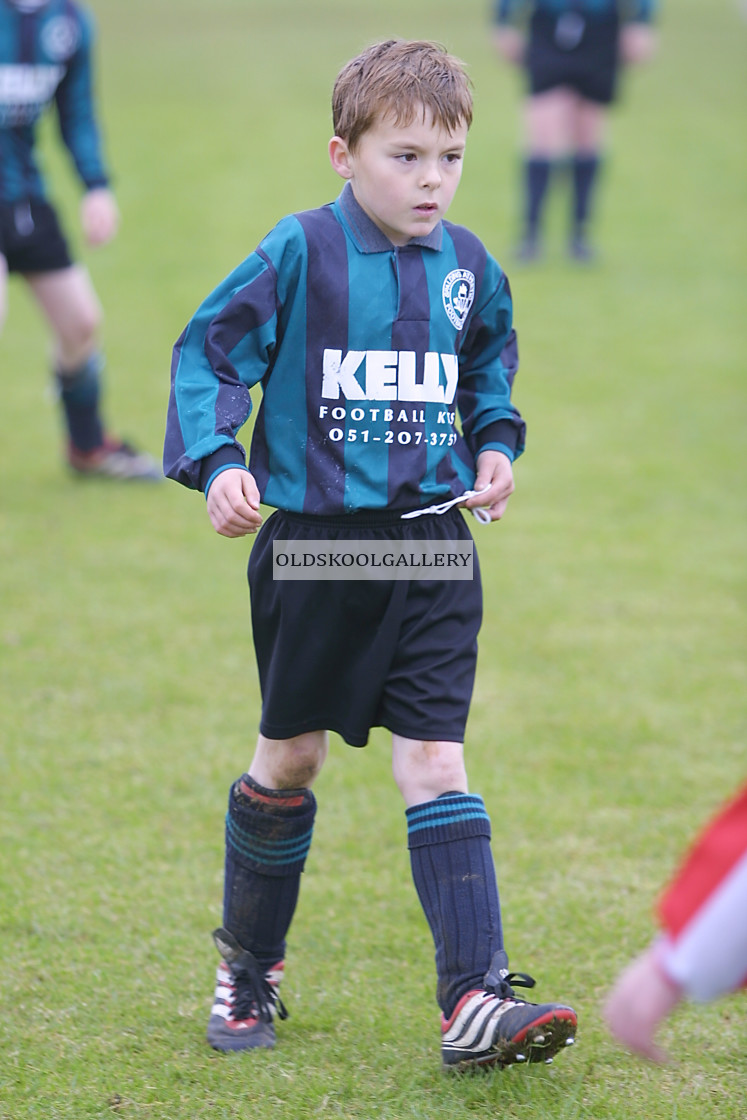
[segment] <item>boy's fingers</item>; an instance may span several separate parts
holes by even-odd
[[[208,512],[213,526],[218,533],[230,537],[239,537],[256,531],[262,523],[262,517],[250,502],[242,486],[238,486],[215,495],[209,503]]]

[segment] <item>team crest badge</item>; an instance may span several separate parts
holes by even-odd
[[[78,46],[80,39],[78,29],[74,20],[63,15],[48,21],[44,26],[41,35],[42,46],[49,58],[55,61],[65,61],[71,57]]]
[[[458,269],[450,272],[444,280],[442,291],[442,299],[447,316],[456,329],[461,331],[473,302],[475,294],[475,277],[472,272],[464,269]]]

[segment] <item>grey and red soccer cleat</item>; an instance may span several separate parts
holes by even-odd
[[[83,452],[71,445],[68,450],[68,462],[74,473],[80,476],[104,478],[126,481],[159,481],[163,479],[163,473],[151,456],[125,442],[108,437],[101,446],[90,451]]]
[[[577,1022],[576,1013],[568,1006],[552,1003],[535,1005],[517,997],[510,984],[533,988],[534,980],[525,974],[508,972],[506,954],[502,949],[494,957],[482,988],[467,992],[460,1000],[449,1019],[442,1018],[442,1057],[444,1069],[459,1071],[494,1066],[505,1067],[515,1063],[543,1061],[549,1063],[557,1053],[574,1042]]]
[[[218,967],[215,995],[207,1030],[207,1041],[215,1050],[232,1051],[259,1048],[273,1048],[275,1044],[274,1018],[286,1019],[288,1014],[278,994],[278,987],[283,974],[283,961],[279,962],[265,973],[251,953],[242,948],[230,932],[219,928],[212,934],[223,959]]]

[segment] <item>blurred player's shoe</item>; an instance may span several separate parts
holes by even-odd
[[[256,1048],[272,1048],[275,1044],[274,1018],[286,1019],[288,1014],[278,994],[278,986],[283,976],[283,961],[265,973],[252,954],[242,948],[230,932],[219,928],[212,934],[223,959],[218,967],[214,1001],[207,1029],[207,1041],[215,1050],[232,1051]]]
[[[578,232],[572,237],[569,246],[569,253],[572,259],[581,263],[591,263],[596,260],[597,254],[584,233]]]
[[[100,477],[122,480],[160,481],[164,476],[155,461],[147,453],[140,451],[125,442],[108,437],[102,446],[84,453],[71,445],[68,450],[68,462],[73,471],[81,476]]]
[[[442,1018],[442,1060],[445,1068],[458,1071],[495,1066],[503,1067],[520,1062],[551,1062],[555,1054],[574,1042],[577,1019],[576,1013],[568,1006],[550,1003],[535,1005],[517,997],[510,984],[533,988],[535,981],[524,973],[508,973],[506,953],[501,950],[495,954],[482,988],[468,992],[461,999],[448,1021]]]
[[[531,263],[539,260],[542,255],[542,247],[539,239],[536,234],[528,234],[520,241],[515,250],[515,259],[520,263]]]

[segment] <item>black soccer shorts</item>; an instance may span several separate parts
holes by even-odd
[[[269,738],[286,739],[314,730],[334,730],[353,746],[366,746],[371,728],[381,726],[407,738],[463,742],[474,682],[478,634],[482,616],[482,592],[476,552],[473,557],[473,579],[286,581],[273,578],[273,540],[301,542],[328,540],[342,548],[347,540],[473,542],[463,515],[455,508],[444,515],[426,515],[405,521],[390,511],[325,518],[276,511],[262,527],[253,546],[248,567],[253,635],[262,695],[261,733]]]
[[[71,267],[72,261],[67,242],[61,229],[54,208],[45,201],[33,199],[15,203],[0,203],[0,254],[6,258],[9,272],[26,273],[44,273]]]
[[[531,19],[526,61],[530,94],[539,94],[561,86],[571,88],[586,100],[609,105],[614,99],[617,91],[619,22],[616,17],[604,18],[585,18],[574,12],[567,12],[559,17],[538,11]]]

